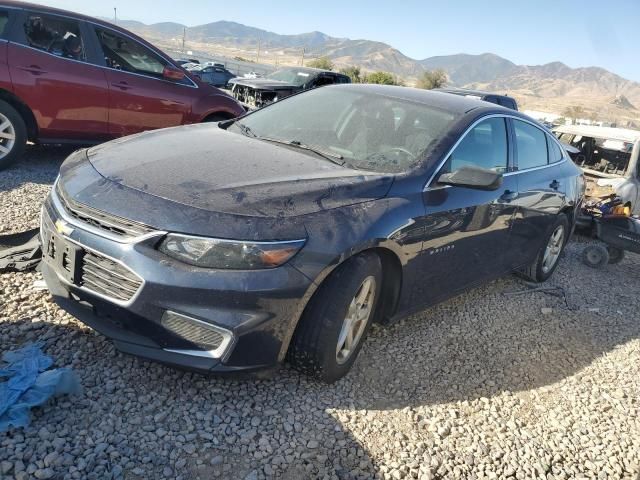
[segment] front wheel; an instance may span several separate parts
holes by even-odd
[[[540,283],[545,281],[551,277],[557,266],[561,255],[569,236],[569,223],[568,218],[562,214],[558,217],[544,243],[533,262],[519,273],[528,279]]]
[[[0,99],[0,170],[7,167],[19,158],[25,149],[27,140],[27,130],[23,119],[19,113],[9,104]]]
[[[379,303],[382,280],[382,267],[378,254],[365,252],[347,261],[329,276],[311,299],[302,317],[292,340],[288,353],[288,359],[291,365],[299,371],[328,383],[333,383],[346,375],[355,361],[374,317]]]

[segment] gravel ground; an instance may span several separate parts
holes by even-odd
[[[0,435],[0,478],[254,479],[489,478],[565,478],[640,478],[640,326],[637,294],[640,290],[640,257],[629,254],[622,264],[595,271],[580,263],[581,244],[571,243],[557,273],[546,285],[558,290],[515,295],[527,286],[514,276],[501,279],[420,313],[389,329],[374,328],[350,376],[333,386],[318,385],[284,366],[271,380],[228,380],[181,372],[117,353],[111,343],[56,307],[46,292],[34,290],[33,282],[41,277],[36,273],[0,274],[0,350],[12,349],[34,340],[42,341],[57,366],[71,366],[81,378],[85,393],[79,397],[58,399],[35,411],[29,428]],[[18,231],[36,225],[39,205],[67,151],[34,149],[29,152],[29,161],[0,174],[0,232]]]

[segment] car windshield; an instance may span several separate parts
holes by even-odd
[[[407,171],[419,161],[431,144],[439,138],[455,119],[454,114],[425,105],[375,93],[344,89],[340,87],[325,87],[283,100],[241,119],[235,126],[235,131],[257,137],[285,142],[292,142],[294,146],[306,146],[333,158],[337,158],[348,167],[387,173],[397,173]]]
[[[266,76],[265,78],[281,81],[297,86],[301,86],[308,82],[313,75],[309,72],[297,69],[281,69],[283,70],[278,70]]]

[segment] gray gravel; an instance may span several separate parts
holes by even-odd
[[[255,479],[272,478],[297,479],[576,478],[638,478],[640,471],[640,327],[639,315],[640,257],[629,254],[622,264],[595,271],[580,263],[581,244],[573,242],[549,286],[560,290],[512,295],[527,286],[514,276],[501,279],[420,313],[389,329],[374,328],[351,375],[333,387],[309,381],[285,366],[270,380],[228,380],[185,373],[117,353],[111,343],[56,307],[46,293],[32,289],[38,273],[0,274],[0,350],[13,349],[29,341],[40,340],[58,365],[74,367],[86,390],[80,398],[60,398],[35,411],[29,428],[0,435],[0,478]],[[0,232],[17,231],[37,225],[38,205],[56,175],[56,170],[67,151],[31,149],[30,161],[0,174]]]

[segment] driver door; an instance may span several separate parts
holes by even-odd
[[[425,230],[420,258],[422,275],[416,294],[426,304],[431,304],[488,279],[497,277],[509,270],[510,231],[516,208],[511,202],[518,196],[517,175],[504,175],[502,186],[494,191],[479,190],[460,186],[439,185],[437,180],[440,175],[454,171],[464,166],[472,166],[496,170],[503,173],[508,171],[511,157],[505,118],[493,117],[481,121],[468,131],[454,149],[423,193],[425,215],[422,221]]]
[[[196,97],[197,85],[187,77],[180,81],[173,81],[164,78],[162,73],[165,66],[170,65],[168,61],[141,43],[119,32],[97,25],[94,29],[103,58],[109,90],[109,131],[112,136],[124,136],[147,130],[181,125],[189,122],[193,102]]]

